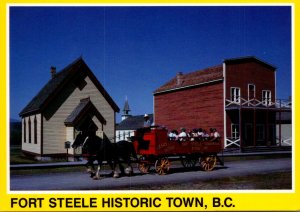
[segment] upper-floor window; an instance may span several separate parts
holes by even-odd
[[[255,94],[255,85],[253,84],[248,84],[248,100],[256,99],[255,98],[256,95]]]
[[[262,93],[262,101],[263,105],[271,105],[271,91],[269,90],[263,90]]]
[[[240,88],[234,87],[232,87],[231,90],[231,101],[238,103],[240,103]]]

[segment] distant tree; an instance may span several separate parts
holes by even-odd
[[[21,145],[22,139],[22,127],[21,122],[11,122],[10,125],[10,145]]]

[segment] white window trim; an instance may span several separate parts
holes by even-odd
[[[270,105],[271,105],[272,95],[271,90],[262,90],[262,104],[267,106]],[[268,95],[267,96],[267,98],[264,94],[264,93],[266,94],[270,94]]]
[[[250,99],[250,88],[249,90],[250,86],[251,84],[254,88],[254,100],[256,97],[256,88],[255,84],[251,83],[249,83],[248,86],[248,102]]]
[[[235,102],[236,103],[240,103],[241,101],[241,91],[240,87],[231,87],[230,90],[230,95],[231,101]],[[238,90],[239,91],[238,94],[238,98],[235,97],[237,96],[232,96],[232,92],[233,94],[232,90]]]

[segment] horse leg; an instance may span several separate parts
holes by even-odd
[[[128,168],[127,167],[128,171],[127,171],[130,176],[134,175],[133,174],[133,169],[131,164],[131,160],[129,156],[127,164]]]
[[[119,167],[121,174],[121,175],[125,175],[125,170],[123,165],[122,162],[119,162]]]
[[[89,158],[86,164],[86,166],[85,164],[87,171],[86,169],[87,173],[88,173],[92,174],[94,171],[94,163],[93,165],[94,160],[91,158]]]
[[[131,161],[130,157],[127,157],[124,161],[128,162],[127,163],[127,168],[125,170],[125,174],[129,176],[131,176],[133,173],[133,169],[131,165]]]
[[[113,164],[112,161],[108,161],[109,165],[111,168],[113,175],[114,178],[118,178],[119,176],[119,174],[117,170],[116,171],[117,161],[113,161],[115,162]]]
[[[100,173],[102,162],[103,161],[98,161],[97,171],[96,172],[94,177],[93,175],[93,179],[95,180],[99,180],[100,178]]]

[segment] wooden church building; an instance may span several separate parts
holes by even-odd
[[[55,68],[51,66],[51,78],[47,83],[19,114],[22,119],[22,149],[23,153],[36,156],[36,158],[59,157],[66,155],[65,142],[68,141],[73,142],[75,137],[79,133],[84,133],[88,128],[92,129],[99,135],[105,134],[110,138],[115,138],[115,132],[116,112],[119,112],[119,108],[108,93],[94,75],[82,58],[79,58],[57,73]],[[74,149],[69,149],[68,153],[72,156],[74,153]]]
[[[291,112],[291,107],[281,101],[276,100],[276,67],[257,58],[252,56],[248,57],[229,59],[224,60],[222,64],[186,74],[179,73],[171,80],[154,91],[154,121],[156,125],[163,125],[170,130],[184,128],[191,130],[195,128],[204,128],[207,132],[211,128],[216,128],[221,135],[224,148],[232,148],[243,149],[244,147],[275,146],[282,145],[276,141],[281,140],[281,138],[276,138],[276,114],[280,116],[281,111]]]

